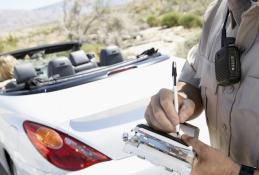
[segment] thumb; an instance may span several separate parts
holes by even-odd
[[[188,99],[184,99],[180,108],[179,115],[180,119],[180,123],[183,123],[189,119],[194,113],[195,108],[195,104],[192,100]]]
[[[193,150],[198,154],[196,155],[201,156],[203,151],[204,153],[205,151],[206,145],[197,139],[198,138],[191,137],[187,135],[182,135],[181,139],[188,145],[193,147]]]

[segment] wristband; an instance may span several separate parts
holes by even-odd
[[[241,167],[239,175],[254,175],[255,168],[243,165],[241,165]]]

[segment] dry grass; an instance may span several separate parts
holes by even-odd
[[[191,1],[183,0],[136,0],[131,4],[123,7],[117,7],[109,10],[109,14],[108,14],[93,26],[90,34],[86,36],[87,42],[93,45],[88,47],[87,49],[92,48],[96,49],[98,45],[98,49],[100,45],[116,44],[125,47],[129,45],[134,45],[134,37],[142,30],[148,28],[146,21],[151,16],[163,16],[163,14],[174,11],[177,11],[182,13],[186,12],[190,12],[198,15],[202,15],[211,0],[195,0]],[[2,52],[39,45],[52,43],[66,41],[68,40],[68,36],[61,28],[59,22],[45,25],[17,31],[18,32],[8,33],[4,36],[0,36],[0,52]],[[198,40],[194,39],[181,46],[183,48],[180,55],[186,55],[186,50],[188,50],[190,46]]]
[[[194,29],[191,29],[192,33],[192,34],[187,37],[185,41],[186,42],[180,43],[177,45],[176,53],[176,56],[183,58],[186,58],[190,49],[197,44],[198,44],[200,38],[201,32],[202,31],[198,28]]]

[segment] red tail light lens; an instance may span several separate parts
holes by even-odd
[[[24,124],[24,128],[30,140],[34,146],[41,154],[45,158],[54,165],[64,170],[71,171],[75,171],[83,169],[95,164],[98,163],[110,160],[110,158],[99,152],[93,148],[73,138],[66,134],[48,127],[33,122],[25,121]]]

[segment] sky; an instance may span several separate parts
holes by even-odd
[[[26,10],[30,9],[34,9],[46,6],[60,1],[62,0],[0,0],[0,9],[22,9]]]

